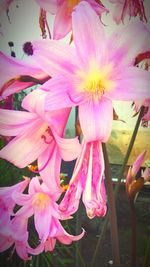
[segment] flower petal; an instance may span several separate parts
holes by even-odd
[[[32,113],[35,113],[39,115],[39,116],[44,118],[44,114],[45,114],[44,110],[44,106],[46,94],[47,93],[42,90],[37,89],[33,91],[26,96],[24,98],[22,102],[22,107]]]
[[[34,212],[34,219],[35,227],[38,233],[39,237],[41,240],[41,242],[45,242],[48,237],[50,225],[51,223],[51,212],[50,205],[42,210],[38,210]]]
[[[56,200],[59,198],[62,191],[61,187],[60,186],[60,179],[59,175],[60,171],[61,161],[60,155],[57,147],[54,142],[53,146],[49,147],[39,156],[38,161],[38,167],[39,169],[47,162],[49,157],[50,157],[50,159],[47,165],[40,173],[41,178],[48,187],[55,200]],[[51,158],[50,156],[51,153]],[[55,145],[55,149],[54,147]]]
[[[106,49],[105,48],[105,38],[103,26],[101,22],[100,21],[99,17],[87,2],[83,1],[82,1],[75,7],[75,11],[73,11],[72,16],[72,24],[74,40],[75,45],[78,53],[80,57],[81,61],[87,65],[87,54],[89,58],[95,59],[102,64],[104,59],[106,55],[105,54]]]
[[[43,129],[42,126],[41,128],[39,122],[37,125],[33,130],[32,128],[30,133],[23,135],[22,136],[13,138],[4,148],[0,150],[0,157],[9,161],[15,165],[20,168],[23,168],[37,159],[40,154],[46,149],[48,145],[45,143],[41,137],[43,133]]]
[[[49,93],[48,91],[45,102],[45,109],[46,111],[53,110],[59,109],[69,107],[76,106],[85,101],[85,97],[83,94],[79,93],[76,92],[75,88],[73,83],[68,80],[70,79],[66,79],[63,77],[56,77],[58,78],[53,78],[46,83],[40,88],[44,90],[45,90],[49,89]],[[55,87],[55,91],[54,89]]]
[[[97,140],[101,140],[102,142],[106,142],[108,139],[110,135],[112,127],[113,113],[112,102],[108,98],[102,97],[100,100],[96,99],[91,99],[87,102],[79,106],[79,118],[81,126],[82,131],[85,139],[88,142]]]
[[[31,127],[32,124],[33,126],[33,123],[37,124],[37,115],[35,114],[23,111],[9,110],[4,109],[0,109],[0,134],[6,136],[16,136],[22,134]]]
[[[21,90],[29,87],[36,83],[32,82],[25,82],[18,79],[21,75],[28,75],[40,80],[44,80],[48,75],[45,73],[39,68],[35,67],[35,63],[33,61],[32,65],[30,62],[18,60],[19,59],[15,59],[10,56],[6,55],[1,52],[0,53],[0,71],[1,75],[0,80],[0,94],[3,98]]]
[[[150,76],[149,72],[145,70],[139,69],[136,67],[128,67],[127,69],[126,67],[120,76],[117,80],[116,89],[112,90],[105,94],[107,96],[115,100],[130,100],[130,101],[143,99],[150,98],[150,92],[149,88],[150,80]]]
[[[116,32],[112,34],[112,36],[109,41],[108,46],[109,51],[111,49],[111,56],[110,60],[113,56],[113,58],[118,57],[118,49],[120,52],[120,49],[124,49],[125,53],[123,53],[123,58],[121,54],[122,62],[123,64],[127,64],[134,65],[135,59],[136,58],[138,54],[148,51],[150,47],[150,32],[149,30],[143,23],[139,22],[132,22],[127,26],[120,28],[122,29],[117,29],[117,31]]]
[[[36,63],[38,65],[48,74],[53,77],[54,75],[58,75],[59,72],[63,75],[67,75],[74,72],[77,68],[78,63],[76,55],[74,50],[73,47],[69,46],[69,43],[68,45],[57,41],[58,40],[42,40],[40,41],[35,41],[32,43],[33,47],[33,53],[32,58]]]
[[[68,5],[67,1],[64,1],[60,6],[57,13],[55,17],[53,31],[53,38],[56,39],[60,39],[66,36],[71,30],[71,12],[68,12],[67,9],[67,5]]]
[[[55,139],[57,144],[59,148],[60,156],[61,156],[63,160],[68,161],[70,161],[76,159],[79,155],[81,151],[81,146],[79,142],[78,137],[67,139],[62,138],[57,135],[55,131],[55,134],[53,131]]]

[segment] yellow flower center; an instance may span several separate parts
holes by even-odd
[[[86,72],[80,71],[76,75],[80,78],[81,82],[79,86],[79,90],[80,92],[82,91],[87,92],[95,96],[100,97],[107,91],[111,90],[114,88],[115,84],[116,83],[113,81],[111,76],[112,72],[112,65],[110,64],[106,65],[101,68],[97,65],[95,61],[92,60],[89,65],[89,67],[87,71]]]
[[[38,193],[36,193],[33,199],[32,204],[33,208],[35,209],[42,210],[46,208],[49,204],[50,202],[50,198],[47,194],[40,192]]]

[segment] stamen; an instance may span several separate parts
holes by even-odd
[[[23,49],[24,53],[28,55],[28,56],[33,55],[33,46],[31,42],[27,42],[23,45]]]
[[[41,137],[44,141],[46,144],[50,144],[52,142],[53,138],[52,139],[53,135],[51,129],[48,127],[45,132],[46,133],[48,133],[48,137],[50,137],[50,140],[47,140],[47,137],[44,133]]]

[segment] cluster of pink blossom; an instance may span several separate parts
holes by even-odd
[[[107,207],[104,180],[104,162],[102,148],[102,142],[106,143],[111,133],[113,116],[113,100],[143,100],[149,98],[149,88],[150,76],[148,72],[134,66],[134,62],[137,55],[150,49],[150,33],[146,26],[141,22],[132,23],[122,31],[115,32],[108,38],[105,33],[105,28],[98,17],[107,10],[101,3],[95,0],[81,1],[77,0],[41,1],[37,0],[41,7],[56,15],[54,24],[53,39],[28,42],[24,44],[24,52],[29,55],[26,61],[16,59],[0,53],[0,69],[1,73],[0,84],[0,100],[5,99],[11,95],[35,84],[39,84],[39,87],[25,96],[22,102],[22,111],[4,109],[0,109],[0,135],[10,137],[10,141],[0,150],[0,157],[12,163],[19,168],[23,168],[37,161],[37,168],[34,172],[40,174],[31,179],[27,178],[15,186],[0,188],[0,209],[1,215],[0,226],[0,248],[1,252],[14,245],[19,256],[25,260],[30,259],[29,254],[38,254],[44,251],[53,251],[56,240],[69,245],[72,241],[79,240],[84,234],[84,229],[79,236],[70,235],[63,228],[60,221],[70,218],[77,211],[81,196],[85,206],[88,217],[102,216],[106,214]],[[71,109],[78,106],[79,120],[83,136],[80,144],[78,137],[66,139],[64,135],[65,129]],[[60,197],[64,193],[60,183],[61,160],[68,161],[76,159],[75,167],[67,189],[61,201]],[[28,219],[34,215],[34,223],[39,239],[39,245],[33,249],[28,242]],[[64,36],[72,29],[73,39],[72,44],[66,44],[60,40]],[[15,212],[15,208],[17,204],[19,208]],[[26,193],[22,192],[26,189]]]

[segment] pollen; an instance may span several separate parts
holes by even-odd
[[[110,64],[104,66],[100,68],[92,59],[87,70],[83,72],[83,71],[77,74],[81,81],[79,90],[82,91],[86,92],[94,96],[96,96],[101,97],[104,93],[113,89],[115,85],[113,80],[112,77],[112,65]]]
[[[33,198],[32,204],[33,208],[42,210],[46,208],[48,206],[50,202],[50,198],[47,194],[40,192],[38,194],[37,192]]]

